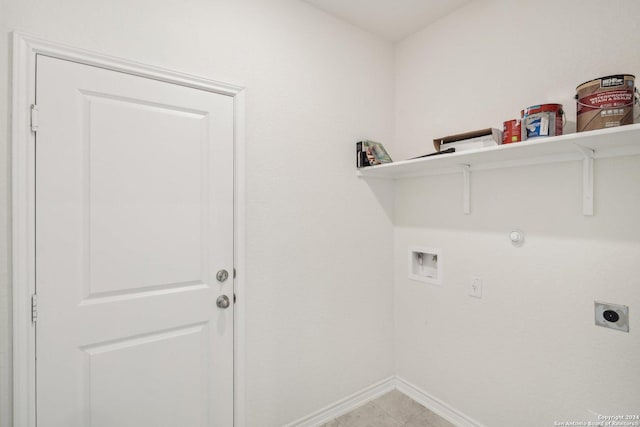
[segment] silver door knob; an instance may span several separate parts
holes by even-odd
[[[217,272],[216,277],[217,281],[222,282],[226,281],[228,277],[228,274],[227,270],[223,269]]]
[[[221,308],[222,309],[226,309],[229,307],[230,303],[230,302],[229,298],[225,295],[222,295],[217,298],[216,303],[217,307]]]

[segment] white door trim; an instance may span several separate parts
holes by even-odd
[[[18,32],[13,32],[12,107],[11,125],[12,153],[12,241],[13,345],[13,426],[18,427],[36,427],[35,330],[31,321],[31,298],[35,288],[35,140],[31,127],[31,106],[35,100],[36,68],[36,55],[39,54],[198,89],[232,96],[234,100],[234,174],[235,178],[234,201],[234,255],[237,274],[234,285],[237,297],[234,326],[234,427],[244,427],[245,361],[245,203],[245,88],[87,51],[44,40]]]

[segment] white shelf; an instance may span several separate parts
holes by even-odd
[[[459,152],[397,162],[358,169],[357,175],[366,178],[400,179],[413,177],[454,173],[462,173],[464,177],[464,213],[470,213],[469,199],[469,185],[470,173],[474,171],[570,161],[583,161],[583,214],[593,215],[593,160],[600,158],[640,155],[640,124],[633,124],[619,127],[538,139],[486,148]]]
[[[584,156],[581,148],[593,151],[594,158],[611,157],[640,154],[640,124],[619,127],[538,139],[486,148],[459,152],[397,162],[362,168],[357,171],[358,176],[394,179],[459,172],[462,165],[468,165],[471,171],[568,161],[582,160]]]

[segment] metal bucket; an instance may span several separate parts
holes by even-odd
[[[522,120],[521,127],[521,137],[522,141],[529,139],[543,137],[563,135],[564,115],[562,104],[542,104],[529,107],[521,111]]]
[[[634,86],[635,76],[628,74],[604,76],[584,83],[576,87],[577,113],[577,132],[593,130],[632,124],[634,120],[633,110],[636,92]]]

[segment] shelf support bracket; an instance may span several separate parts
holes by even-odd
[[[594,156],[595,150],[576,145],[576,146],[582,153],[584,157],[583,160],[583,215],[588,216],[594,216]]]
[[[470,214],[470,165],[461,165],[463,174],[463,213],[466,215]]]

